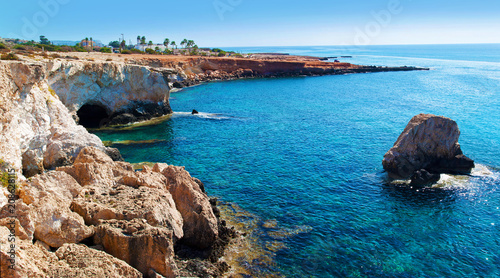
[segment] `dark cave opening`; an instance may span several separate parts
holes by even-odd
[[[109,120],[109,116],[105,108],[99,105],[91,104],[85,104],[77,111],[77,115],[79,119],[79,124],[87,128],[97,128],[101,127],[106,124]]]

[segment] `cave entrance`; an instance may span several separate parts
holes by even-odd
[[[104,125],[108,120],[109,116],[105,108],[99,105],[91,104],[85,104],[77,111],[77,115],[79,119],[79,124],[87,128],[98,128]]]

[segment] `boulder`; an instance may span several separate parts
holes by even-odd
[[[123,277],[138,278],[143,277],[141,273],[123,261],[101,251],[91,249],[83,245],[70,244],[66,244],[61,247],[54,253],[49,251],[44,245],[38,241],[33,245],[31,241],[16,237],[16,254],[15,269],[10,269],[10,256],[9,251],[10,242],[8,242],[10,232],[7,227],[0,226],[0,246],[2,247],[0,251],[0,269],[1,277],[77,277],[81,278],[92,277],[111,277],[116,278]]]
[[[112,186],[116,184],[118,178],[131,172],[133,172],[133,167],[128,163],[119,161],[115,161],[104,152],[97,148],[93,147],[87,147],[82,149],[76,158],[72,166],[59,167],[55,170],[64,172],[70,175],[79,183],[84,186],[98,183]]]
[[[64,206],[69,207],[74,197],[76,197],[82,189],[82,186],[71,176],[64,172],[56,171],[51,171],[46,173],[32,177],[30,181],[25,182],[19,191],[19,197],[27,204],[38,203],[41,199],[48,198],[55,198],[59,202],[59,206],[63,205]]]
[[[35,227],[33,219],[31,212],[31,207],[27,205],[21,200],[16,200],[14,204],[15,206],[15,214],[12,213],[12,206],[7,204],[3,206],[0,210],[0,219],[7,218],[15,217],[19,222],[27,236],[28,236],[28,240],[33,240],[34,233],[35,231]]]
[[[19,197],[28,205],[29,215],[34,227],[34,237],[52,247],[59,247],[66,243],[77,243],[93,235],[93,229],[85,225],[83,218],[76,213],[70,210],[70,206],[74,197],[78,195],[82,188],[71,176],[63,172],[52,171],[34,177],[28,182],[21,187]]]
[[[202,190],[199,185],[184,168],[170,165],[163,169],[162,174],[167,178],[168,190],[172,195],[178,210],[181,213],[184,223],[183,229],[184,233],[183,243],[199,249],[207,248],[213,245],[217,238],[218,232],[217,219],[214,214],[208,197]]]
[[[430,173],[424,169],[420,169],[422,170],[418,170],[412,175],[410,185],[414,187],[422,187],[434,184],[440,180],[440,174],[434,174]]]
[[[65,244],[56,251],[55,254],[59,260],[59,264],[52,267],[49,272],[50,277],[110,277],[119,278],[124,277],[137,278],[141,278],[144,276],[136,269],[135,269],[125,262],[110,255],[102,251],[89,248],[85,245],[69,244]]]
[[[9,238],[10,232],[8,228],[0,225],[0,269],[1,277],[17,278],[26,277],[48,277],[47,272],[51,266],[57,262],[57,257],[52,253],[39,246],[32,244],[30,240],[23,240],[17,236],[15,243],[16,247],[15,254],[15,268],[11,270],[11,255],[9,246],[10,246]]]
[[[30,211],[35,229],[34,238],[42,241],[52,247],[59,247],[66,243],[77,243],[92,236],[94,232],[93,228],[85,225],[85,223],[82,217],[65,206],[61,206],[59,202],[55,199],[46,198]]]
[[[183,237],[183,220],[170,193],[165,190],[143,186],[138,188],[122,185],[111,187],[96,185],[91,186],[87,186],[73,202],[71,206],[72,210],[82,216],[88,225],[99,225],[104,220],[109,220],[113,219],[122,220],[132,220],[136,218],[140,218],[144,219],[152,226],[168,228],[172,230],[175,240]]]
[[[413,117],[390,150],[385,155],[382,163],[384,168],[392,179],[409,179],[417,170],[424,169],[431,173],[469,174],[474,166],[474,162],[470,159],[464,156],[458,142],[460,134],[457,123],[449,118],[427,114],[420,114]]]
[[[126,262],[137,269],[147,277],[152,270],[161,275],[167,277],[178,277],[178,270],[174,260],[174,249],[172,239],[173,235],[172,231],[165,228],[151,226],[143,219],[134,219],[129,221],[117,220],[105,220],[96,229],[96,234],[94,238],[94,242],[103,246],[106,252]]]

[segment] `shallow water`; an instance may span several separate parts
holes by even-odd
[[[333,76],[259,79],[209,83],[171,94],[171,105],[176,114],[159,125],[139,127],[131,130],[95,132],[105,141],[115,141],[126,160],[133,162],[154,161],[186,166],[187,170],[205,183],[208,193],[220,197],[224,202],[235,203],[253,216],[240,219],[252,221],[257,243],[272,255],[273,263],[262,260],[243,262],[249,273],[260,276],[275,273],[290,277],[500,277],[500,255],[500,178],[500,56],[499,45],[461,46],[393,46],[346,50],[334,47],[288,48],[270,48],[252,52],[288,52],[295,54],[324,56],[353,55],[351,62],[372,65],[401,65],[431,67],[431,71],[395,72]],[[381,160],[411,118],[418,113],[430,113],[447,116],[457,121],[461,132],[460,142],[464,152],[478,164],[471,176],[444,176],[435,188],[417,191],[406,189],[403,184],[390,183],[383,172]],[[189,114],[192,109],[200,111],[199,115]]]

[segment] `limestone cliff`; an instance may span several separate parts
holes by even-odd
[[[217,260],[222,255],[220,234],[228,234],[229,229],[218,219],[201,182],[191,176],[183,168],[159,163],[152,169],[146,168],[137,173],[130,164],[112,158],[119,158],[119,152],[105,147],[98,137],[90,133],[74,119],[80,116],[90,117],[79,113],[85,105],[102,108],[111,122],[124,116],[138,120],[171,112],[168,101],[169,93],[169,81],[176,73],[166,68],[154,68],[115,62],[47,60],[40,62],[0,61],[0,168],[15,169],[18,175],[14,210],[8,203],[8,191],[0,185],[0,271],[10,277],[177,277],[180,273],[174,252],[174,245],[180,245],[184,251],[192,248],[198,257],[210,258],[209,267],[204,268],[203,277],[220,276],[220,269],[228,269],[226,264]],[[15,234],[16,270],[9,269],[10,233]]]
[[[107,62],[71,61],[57,59],[47,63],[47,82],[59,97],[62,102],[74,116],[85,105],[93,105],[103,108],[105,113],[100,120],[100,125],[110,123],[127,123],[133,121],[145,120],[171,113],[168,99],[169,95],[168,75],[174,71],[166,68],[152,68],[148,66],[139,66],[116,62]],[[94,110],[93,114],[91,118],[96,116]],[[123,114],[128,114],[125,120]]]
[[[27,177],[58,166],[71,164],[78,153],[84,146],[92,146],[105,150],[104,144],[97,137],[87,132],[83,126],[77,124],[77,120],[91,127],[97,127],[104,124],[116,124],[144,120],[171,113],[168,100],[169,96],[168,76],[173,71],[165,68],[156,69],[146,66],[129,65],[124,63],[112,62],[70,61],[57,59],[49,62],[0,62],[0,112],[0,131],[1,141],[0,145],[1,159],[7,162],[16,169],[22,170]],[[81,109],[87,106],[90,110]]]
[[[1,61],[0,67],[0,158],[19,172],[21,171],[30,176],[43,170],[70,163],[82,148],[86,146],[94,146],[100,149],[105,148],[98,137],[87,132],[85,128],[78,125],[71,116],[67,107],[60,101],[58,96],[49,88],[46,67],[40,63],[8,62]]]

